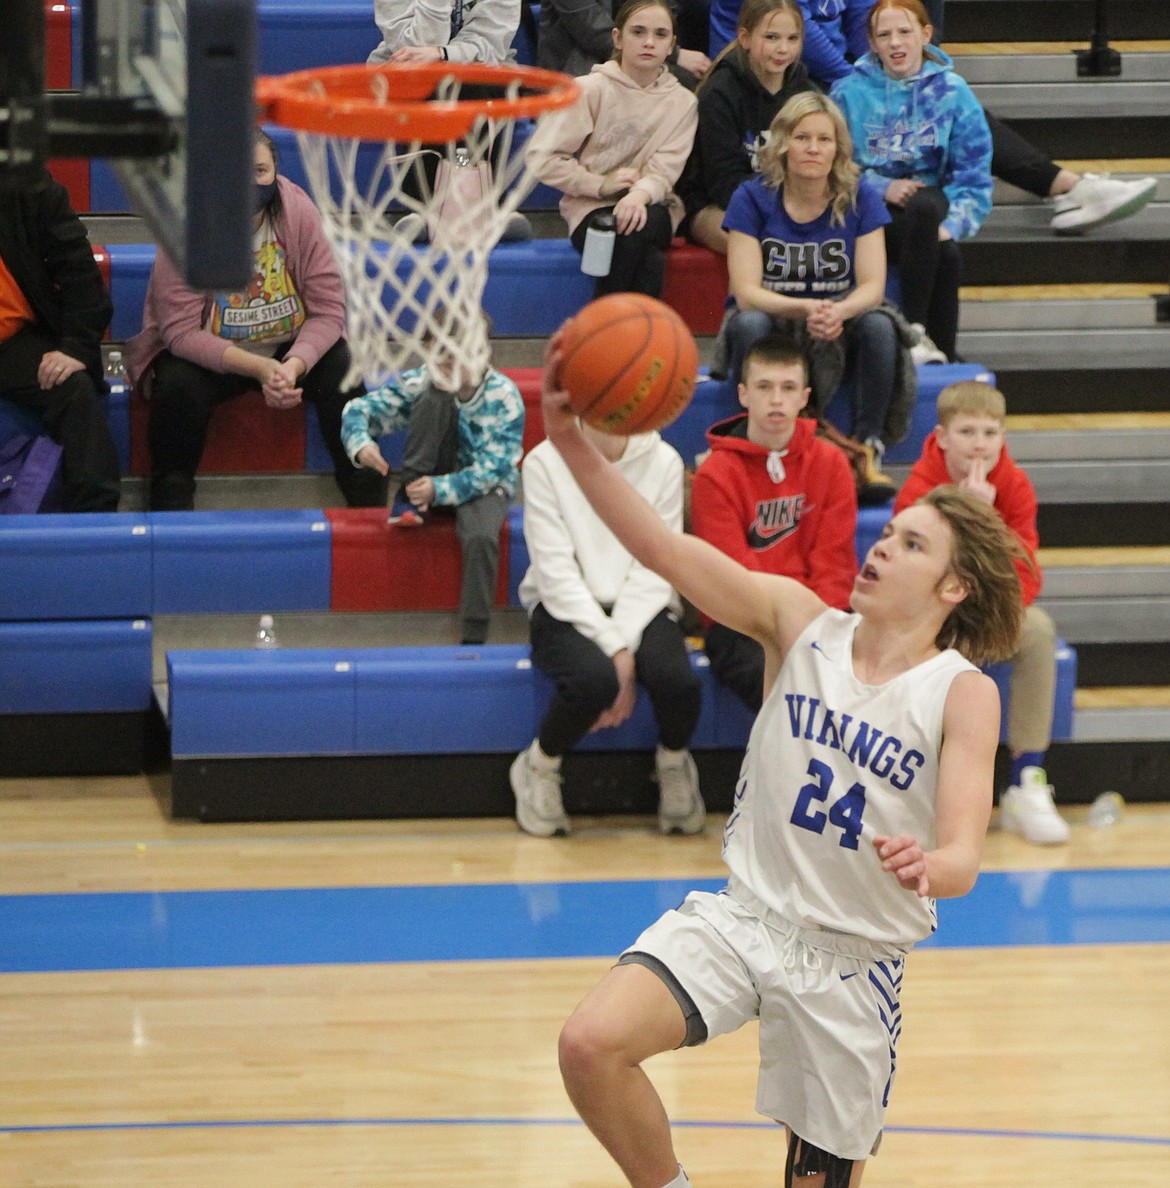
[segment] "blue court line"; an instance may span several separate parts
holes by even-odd
[[[592,882],[0,896],[0,973],[61,971],[526,959],[612,956],[631,943],[644,926],[681,901],[690,888],[718,890],[723,880],[627,880]],[[1170,943],[1170,867],[1126,870],[996,872],[983,875],[968,897],[939,902],[940,929],[925,945],[955,947]]]
[[[375,1117],[370,1118],[238,1119],[151,1122],[52,1124],[6,1126],[0,1123],[0,1135],[112,1132],[298,1128],[386,1127],[506,1127],[547,1128],[582,1127],[584,1123],[575,1118],[484,1117],[478,1118]],[[1003,1138],[1160,1146],[1170,1147],[1170,1137],[1034,1130],[914,1126],[885,1126],[886,1134],[970,1137],[996,1139]],[[766,1119],[738,1121],[671,1120],[672,1129],[735,1130],[775,1130],[778,1124]]]

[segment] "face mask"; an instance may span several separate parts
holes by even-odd
[[[271,183],[265,184],[257,184],[255,187],[255,210],[257,214],[261,213],[269,204],[272,200],[277,190],[277,181],[274,179]]]

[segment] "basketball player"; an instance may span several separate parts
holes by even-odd
[[[752,1018],[761,1020],[757,1110],[786,1126],[790,1139],[784,1184],[812,1188],[856,1188],[866,1159],[879,1146],[901,1025],[899,997],[906,952],[936,928],[935,898],[964,895],[975,883],[992,801],[993,760],[999,731],[999,699],[993,682],[974,665],[1012,652],[1020,626],[1021,600],[1013,541],[991,509],[951,487],[939,488],[894,518],[869,553],[853,587],[852,614],[833,609],[792,579],[750,572],[705,542],[671,532],[581,434],[558,382],[557,338],[546,359],[543,399],[545,430],[594,508],[631,553],[711,617],[759,640],[765,651],[764,703],[753,728],[723,841],[730,882],[719,894],[694,893],[648,928],[577,1008],[561,1032],[561,1073],[574,1106],[635,1188],[682,1188],[690,1183],[677,1161],[665,1108],[640,1065],[652,1055],[733,1031]]]

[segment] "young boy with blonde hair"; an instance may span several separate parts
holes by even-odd
[[[937,485],[953,484],[994,508],[1023,545],[1029,561],[1017,561],[1025,610],[1019,644],[1013,657],[1007,734],[1012,756],[1011,784],[1000,802],[1000,824],[1035,844],[1061,844],[1069,839],[1069,827],[1058,813],[1043,764],[1050,744],[1056,674],[1056,630],[1048,614],[1035,604],[1043,580],[1035,556],[1038,543],[1036,494],[1029,478],[1010,456],[1005,445],[1006,404],[1002,393],[988,383],[965,381],[945,387],[938,397],[937,425],[894,503],[895,515]]]

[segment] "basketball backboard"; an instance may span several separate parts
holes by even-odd
[[[192,287],[203,289],[243,288],[251,272],[256,50],[256,0],[79,0],[75,13],[80,19],[80,92],[43,94],[43,0],[4,0],[18,11],[0,61],[0,110],[8,110],[7,136],[0,135],[0,173],[18,174],[50,156],[109,157],[133,207]]]

